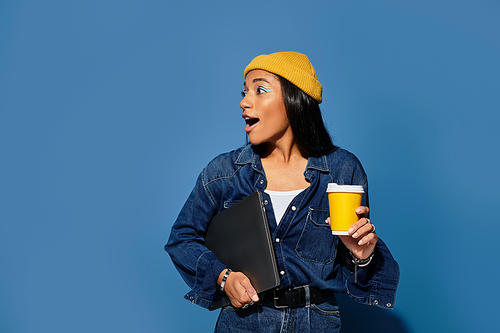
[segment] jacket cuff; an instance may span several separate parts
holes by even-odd
[[[217,284],[217,279],[221,272],[227,267],[215,258],[212,252],[207,252],[204,256],[200,257],[197,269],[197,282],[193,289],[183,297],[192,303],[208,309],[212,306],[212,304],[220,298],[222,294]]]
[[[211,263],[211,269],[212,273],[215,278],[216,286],[217,289],[219,289],[219,287],[217,284],[217,280],[221,272],[227,268],[228,268],[227,266],[218,261]]]
[[[379,239],[375,251],[375,255],[371,263],[365,267],[358,267],[357,274],[357,283],[354,282],[355,278],[353,274],[348,275],[346,283],[347,291],[350,297],[361,303],[386,308],[394,308],[397,287],[399,282],[399,266],[392,256],[383,242]],[[348,269],[352,274],[354,267],[348,265]]]

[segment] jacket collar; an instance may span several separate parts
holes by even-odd
[[[235,164],[239,165],[252,164],[252,166],[256,171],[260,173],[264,173],[260,158],[260,156],[253,150],[254,145],[249,144],[243,148],[236,161],[235,160]],[[309,157],[307,165],[306,170],[310,169],[314,169],[323,172],[329,172],[326,156],[322,156],[314,157]]]

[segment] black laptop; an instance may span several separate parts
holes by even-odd
[[[205,237],[205,246],[211,250],[221,262],[234,271],[243,272],[250,280],[258,293],[277,287],[280,283],[274,250],[261,192],[255,192],[217,215],[212,219]],[[214,303],[210,310],[214,310],[231,304],[228,297],[224,294],[220,300]]]

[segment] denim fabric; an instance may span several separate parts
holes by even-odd
[[[298,333],[320,332],[324,333],[333,332],[340,332],[340,319],[339,310],[335,298],[319,304],[312,304],[309,306],[298,308],[289,308],[277,309],[266,303],[254,305],[246,309],[236,309],[230,306],[221,311],[215,329],[214,333],[224,333],[229,332],[233,333],[242,332],[248,333],[252,332],[259,333],[263,332]]]
[[[172,228],[169,240],[165,248],[182,277],[191,289],[184,297],[193,303],[208,308],[220,295],[216,282],[218,275],[225,267],[204,245],[204,236],[211,218],[218,213],[256,191],[260,191],[264,198],[279,271],[281,275],[280,288],[308,285],[322,289],[328,289],[338,293],[348,293],[352,298],[361,303],[389,308],[394,307],[396,290],[399,280],[399,268],[383,241],[379,239],[372,264],[358,270],[356,284],[354,280],[353,269],[347,264],[345,247],[337,236],[332,236],[329,226],[325,221],[328,216],[328,201],[326,190],[328,183],[362,185],[365,191],[362,200],[362,205],[368,206],[368,185],[366,175],[359,161],[352,153],[339,148],[327,155],[318,157],[310,157],[304,174],[310,185],[293,200],[287,209],[279,225],[276,223],[269,195],[264,192],[267,184],[266,178],[259,155],[255,153],[252,144],[245,147],[218,156],[207,165],[199,176],[195,186]]]

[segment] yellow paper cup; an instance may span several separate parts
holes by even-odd
[[[329,202],[330,218],[330,224],[333,235],[350,235],[347,231],[352,225],[358,221],[358,217],[355,211],[361,204],[362,197],[364,190],[362,186],[358,185],[339,185],[335,183],[329,183],[327,189]]]

